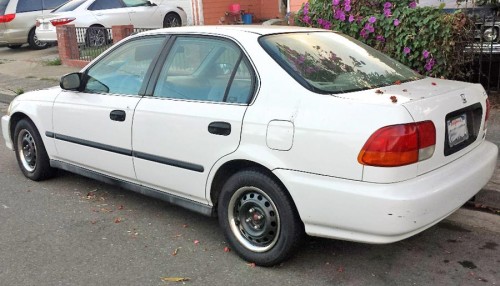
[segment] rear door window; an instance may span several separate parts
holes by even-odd
[[[122,1],[118,0],[96,0],[89,8],[89,10],[103,10],[116,8],[120,8],[124,7],[124,5]]]
[[[61,5],[67,1],[68,0],[43,0],[42,5],[44,10],[51,10]]]
[[[72,0],[59,7],[53,11],[51,12],[63,12],[72,11],[79,7],[81,5],[88,0]]]
[[[19,0],[18,4],[17,5],[16,12],[19,13],[27,12],[38,11],[42,10],[42,0]]]

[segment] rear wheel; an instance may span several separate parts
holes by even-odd
[[[87,29],[87,31],[85,35],[85,41],[87,46],[92,47],[100,47],[109,43],[111,41],[109,41],[107,29],[101,26],[92,26]]]
[[[31,49],[39,50],[47,48],[50,45],[46,42],[43,42],[39,41],[37,37],[35,32],[35,28],[32,28],[29,33],[28,38],[28,43]]]
[[[32,180],[37,181],[49,178],[55,173],[55,169],[51,168],[49,158],[45,149],[45,147],[39,133],[31,121],[22,118],[16,125],[14,133],[14,145],[16,153],[16,158],[23,173],[26,177]]]
[[[246,260],[262,266],[271,266],[279,263],[289,257],[300,243],[304,234],[303,224],[289,195],[273,178],[257,170],[244,170],[230,177],[224,186],[218,200],[218,210],[219,222],[225,233],[226,238],[237,254]]]
[[[170,13],[166,15],[164,19],[163,26],[164,28],[173,27],[177,27],[182,25],[180,17],[176,14],[174,13]]]

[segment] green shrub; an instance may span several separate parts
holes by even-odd
[[[315,27],[340,31],[381,51],[396,59],[420,73],[431,76],[461,79],[468,76],[465,72],[464,66],[470,64],[471,55],[467,55],[466,48],[472,41],[473,24],[464,13],[458,11],[452,14],[443,13],[442,8],[422,7],[416,7],[416,1],[404,0],[385,1],[377,0],[309,0],[301,9],[296,16],[296,21],[299,25]]]

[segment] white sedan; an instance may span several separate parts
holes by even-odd
[[[131,24],[138,28],[155,28],[183,26],[187,24],[187,16],[184,10],[180,7],[174,6],[167,4],[167,0],[158,1],[158,4],[145,0],[73,0],[53,10],[52,12],[41,17],[36,20],[36,28],[35,32],[39,40],[43,42],[57,42],[56,26],[67,24],[72,24],[78,27],[88,28],[85,35],[80,40],[84,39],[87,45],[92,46],[100,46],[109,42],[110,38],[105,28],[110,28],[114,25],[127,25]]]
[[[381,53],[339,33],[317,29],[269,26],[196,26],[149,31],[125,39],[104,53],[80,72],[63,76],[59,87],[22,94],[11,103],[2,121],[2,133],[8,147],[14,151],[21,170],[31,180],[40,180],[53,176],[56,167],[152,196],[209,216],[217,216],[227,239],[234,251],[246,260],[267,266],[277,264],[292,254],[305,234],[330,238],[370,243],[390,243],[412,236],[432,226],[452,213],[473,196],[488,182],[496,166],[497,146],[485,140],[489,108],[487,96],[481,85],[424,77]]]

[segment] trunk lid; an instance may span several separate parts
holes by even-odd
[[[420,80],[359,92],[334,95],[348,99],[384,105],[397,104],[403,106],[409,113],[415,122],[432,120],[436,128],[436,144],[434,153],[431,158],[417,163],[417,176],[438,168],[451,162],[462,156],[479,145],[484,140],[486,132],[484,120],[486,112],[486,103],[487,95],[484,89],[480,84],[476,84],[432,78],[425,78]]]

